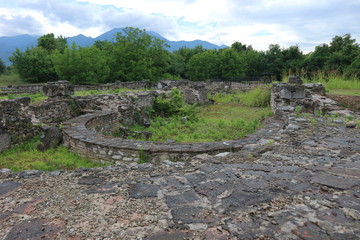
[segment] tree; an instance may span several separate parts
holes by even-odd
[[[6,67],[2,59],[0,57],[0,75],[5,73]]]
[[[291,75],[292,74],[300,74],[300,71],[304,63],[304,60],[305,58],[303,54],[300,50],[299,46],[295,45],[297,46],[291,46],[288,48],[283,50],[282,52],[284,57],[285,66],[285,71],[289,71]]]
[[[238,52],[246,51],[250,50],[254,50],[253,49],[251,45],[242,44],[241,42],[235,42],[231,45],[231,49],[233,49],[237,51]]]
[[[202,53],[206,51],[201,45],[199,45],[194,48],[181,47],[181,48],[173,52],[172,55],[171,59],[175,61],[176,62],[171,62],[171,66],[170,69],[172,69],[174,75],[178,75],[184,79],[187,75],[186,70],[186,66],[191,58],[195,55],[199,53]],[[174,74],[174,73],[178,73],[179,74]]]
[[[331,54],[330,54],[328,59],[326,63],[327,67],[334,70],[338,70],[342,74],[346,68],[354,61],[357,56],[359,45],[357,44],[355,39],[352,39],[350,34],[346,34],[343,36],[336,36],[333,38],[329,48]]]
[[[282,50],[278,44],[270,44],[268,49],[265,53],[264,58],[265,56],[266,65],[266,69],[265,67],[266,72],[273,72],[275,75],[278,81],[281,81],[283,70],[284,72],[284,56]]]
[[[126,28],[122,31],[125,33],[118,32],[115,36],[116,41],[111,55],[111,70],[112,74],[111,78],[114,80],[129,81],[139,81],[144,79],[157,80],[161,78],[162,74],[166,72],[169,67],[170,58],[168,53],[165,49],[165,42],[149,35],[143,30],[136,28]]]
[[[234,78],[245,77],[246,73],[246,61],[243,55],[232,48],[227,48],[225,49],[221,49],[219,52],[219,61],[220,65],[218,66],[221,78],[227,79],[232,78]]]
[[[360,50],[358,50],[358,54],[354,61],[346,68],[345,73],[346,77],[350,78],[353,77],[360,78]]]
[[[246,50],[248,51],[241,52],[245,61],[246,66],[245,70],[246,68],[245,76],[252,77],[256,77],[261,75],[265,70],[266,66],[264,54],[263,52],[258,52],[254,50]]]
[[[37,46],[40,47],[41,47],[46,50],[50,53],[52,53],[56,48],[57,47],[56,40],[53,33],[49,33],[44,35],[39,38],[38,37],[38,42]]]
[[[220,63],[218,55],[216,51],[217,50],[208,50],[203,52],[195,54],[193,57],[191,57],[187,65],[186,66],[186,77],[187,77],[191,80],[197,81],[206,80],[212,78],[216,78],[220,76],[219,65]]]
[[[59,53],[55,54],[52,58],[56,72],[60,78],[65,79],[69,81],[74,84],[94,83],[106,83],[110,74],[110,68],[106,57],[104,53],[100,49],[95,46],[85,48],[81,47],[77,47],[75,43],[74,43],[71,48],[66,48],[63,54]]]
[[[54,81],[58,80],[55,70],[53,66],[51,56],[45,48],[39,47],[35,47],[37,48],[28,49],[24,52],[21,52],[18,48],[9,59],[12,63],[14,67],[19,74],[21,78],[28,82],[35,83]]]

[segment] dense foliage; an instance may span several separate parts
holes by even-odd
[[[55,38],[53,34],[47,34],[39,38],[37,46],[22,52],[17,49],[10,58],[14,68],[26,82],[44,82],[62,79],[66,79],[75,84],[94,83],[105,83],[117,81],[137,81],[147,79],[151,81],[156,81],[162,78],[171,78],[175,79],[186,78],[195,81],[213,79],[240,79],[246,77],[258,77],[265,73],[274,75],[277,80],[281,80],[283,75],[296,74],[312,79],[320,74],[334,74],[342,75],[348,78],[360,78],[360,46],[349,34],[342,36],[335,36],[329,44],[323,44],[316,47],[314,52],[304,54],[297,45],[282,49],[278,44],[271,44],[266,52],[254,50],[251,46],[236,42],[229,47],[218,50],[207,50],[199,46],[192,49],[184,48],[171,52],[167,51],[165,42],[147,34],[144,30],[133,28],[126,28],[116,34],[113,41],[98,41],[91,47],[68,46],[64,37]],[[0,74],[2,68],[0,60]]]

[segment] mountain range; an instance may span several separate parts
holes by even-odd
[[[0,37],[0,57],[6,65],[10,65],[11,63],[8,59],[18,47],[22,51],[37,45],[37,39],[41,36],[23,35],[17,35],[19,36],[8,37],[6,36]],[[173,51],[177,50],[182,47],[193,48],[199,45],[206,49],[218,49],[228,47],[224,45],[220,46],[206,41],[199,40],[189,41],[171,41],[165,38],[159,34],[155,32],[151,31],[147,31],[146,33],[157,38],[166,42],[170,46],[168,49],[169,51]],[[71,46],[74,41],[78,46],[85,47],[90,46],[99,40],[102,41],[104,40],[113,41],[114,35],[118,32],[123,32],[123,28],[115,28],[107,32],[106,32],[95,38],[85,36],[81,34],[76,36],[67,38],[67,43]]]

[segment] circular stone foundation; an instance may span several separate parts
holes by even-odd
[[[205,153],[210,154],[217,154],[221,152],[231,152],[240,150],[245,145],[243,140],[236,140],[200,143],[169,143],[145,141],[121,139],[105,136],[99,133],[99,126],[105,127],[113,124],[117,119],[114,113],[103,111],[94,111],[96,112],[86,114],[70,120],[63,124],[64,143],[73,151],[81,155],[95,160],[99,160],[115,162],[137,162],[140,160],[146,160],[155,163],[159,163],[165,160],[176,161],[186,161],[191,157],[196,155]]]

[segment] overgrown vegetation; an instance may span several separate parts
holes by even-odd
[[[271,86],[263,86],[261,87],[257,87],[250,91],[242,93],[234,93],[230,94],[218,93],[217,94],[213,96],[209,96],[209,98],[213,99],[215,102],[220,103],[239,103],[244,106],[251,107],[265,107],[269,106],[271,93],[270,90]]]
[[[327,77],[335,73],[339,76],[349,79],[354,78],[359,82],[360,72],[360,45],[348,34],[334,37],[330,43],[317,46],[314,51],[307,54],[303,53],[297,45],[284,48],[277,44],[271,44],[266,51],[258,51],[247,45],[240,42],[234,42],[230,47],[217,50],[208,50],[198,46],[194,48],[182,48],[173,52],[168,51],[165,42],[146,33],[147,31],[129,27],[114,35],[114,41],[98,41],[90,47],[68,46],[65,38],[61,36],[56,38],[51,34],[47,34],[39,38],[37,46],[23,52],[16,50],[10,59],[14,68],[19,74],[21,78],[28,82],[42,82],[66,79],[72,83],[83,84],[107,83],[117,81],[137,81],[145,79],[156,81],[162,78],[176,79],[185,78],[195,81],[213,79],[240,79],[244,77],[259,77],[264,73],[271,73],[279,82],[283,75],[299,75],[312,81],[316,81],[316,77],[320,73]]]
[[[315,82],[321,83],[325,88],[327,92],[327,93],[332,94],[353,95],[360,95],[360,81],[355,77],[349,78],[347,79],[340,75],[335,73],[327,75],[322,74],[324,73],[319,73],[316,75],[314,75],[313,79],[304,79],[304,81],[308,83]]]
[[[18,74],[0,74],[0,86],[16,85],[25,84],[27,83],[23,80],[23,78],[22,80]]]
[[[20,145],[12,148],[4,152],[0,156],[0,168],[6,168],[10,169],[15,172],[24,170],[28,169],[32,169],[45,171],[66,170],[72,170],[81,167],[88,168],[99,167],[108,165],[97,162],[91,162],[88,158],[81,157],[74,153],[70,152],[66,147],[62,146],[55,149],[50,149],[44,152],[41,152],[36,149],[37,146],[40,142],[39,137],[37,137]]]
[[[135,125],[130,130],[134,132],[148,131],[152,133],[151,137],[147,140],[154,141],[196,142],[206,142],[238,139],[254,132],[257,128],[261,127],[261,120],[266,116],[272,115],[269,106],[269,100],[266,105],[257,101],[258,99],[254,97],[252,102],[247,102],[243,105],[241,101],[246,96],[258,95],[259,90],[255,89],[247,93],[240,93],[214,97],[220,101],[215,104],[200,108],[195,106],[184,104],[180,90],[174,89],[169,97],[158,98],[155,105],[156,111],[154,111],[151,121],[151,126],[148,128],[142,125]],[[141,140],[146,140],[142,134],[134,137]],[[261,107],[247,107],[244,105],[261,105]],[[261,96],[265,94],[268,90],[262,92]],[[133,135],[128,138],[134,138]]]

